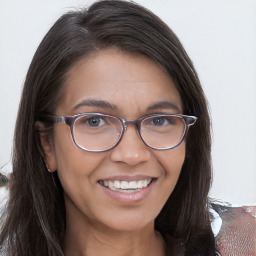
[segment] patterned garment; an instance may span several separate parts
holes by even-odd
[[[236,207],[229,204],[213,203],[212,206],[213,210],[215,210],[221,219],[221,224],[218,233],[214,235],[216,235],[216,242],[218,250],[221,256],[256,256],[256,206],[244,206]],[[220,223],[220,220],[215,215],[215,219],[213,222],[213,227],[215,222]]]

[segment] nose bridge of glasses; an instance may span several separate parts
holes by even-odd
[[[127,131],[128,125],[132,124],[130,125],[134,126],[129,128],[133,128],[129,131],[128,130],[129,135],[128,136],[130,141],[131,137],[129,136],[135,136],[135,134],[137,134],[137,138],[139,142],[140,141],[139,143],[145,144],[144,140],[142,138],[140,128],[141,123],[141,119],[135,120],[124,120],[123,118],[123,125],[124,129],[121,138],[120,136],[120,140],[123,140],[123,136],[125,136],[125,132]],[[132,140],[133,142],[134,144],[134,140]]]
[[[125,132],[127,130],[128,124],[134,124],[137,129],[138,133],[139,131],[139,120],[123,120],[123,125],[124,123]]]

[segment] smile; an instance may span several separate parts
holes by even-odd
[[[145,180],[130,181],[112,180],[100,180],[99,183],[103,186],[110,189],[110,190],[125,193],[133,193],[138,192],[145,188],[149,186],[152,181],[152,179],[143,179]]]

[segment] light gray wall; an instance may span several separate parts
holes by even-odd
[[[175,32],[180,38],[197,69],[210,104],[214,137],[213,144],[213,152],[214,180],[210,196],[225,200],[235,204],[256,204],[256,189],[255,185],[256,175],[256,87],[256,1],[252,0],[193,0],[137,0],[160,16]],[[0,166],[7,162],[10,157],[13,131],[21,90],[29,64],[36,49],[42,38],[53,23],[62,13],[75,7],[89,3],[93,1],[65,0],[44,0],[39,1],[29,0],[0,0],[0,118],[1,122],[0,131]]]

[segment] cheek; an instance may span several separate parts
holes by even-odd
[[[164,152],[164,153],[160,159],[160,160],[165,172],[164,175],[165,180],[165,184],[164,188],[166,192],[165,192],[163,196],[165,200],[164,204],[172,193],[178,181],[181,171],[185,158],[186,147],[185,146],[185,142],[184,142],[176,148],[172,149],[169,151]]]
[[[55,159],[59,178],[64,189],[67,187],[77,186],[81,180],[89,182],[91,178],[93,181],[94,173],[95,169],[101,164],[105,157],[103,153],[94,153],[85,151],[77,147],[74,143],[70,134],[70,130],[66,129],[70,127],[59,127],[63,129],[56,130],[54,139],[54,143]]]
[[[176,148],[170,150],[162,151],[155,151],[154,154],[156,160],[157,158],[158,163],[161,167],[161,175],[160,175],[156,185],[157,185],[157,192],[155,195],[154,201],[158,203],[155,203],[159,206],[155,208],[159,210],[158,214],[162,208],[163,208],[169,197],[172,193],[176,185],[180,175],[181,171],[185,158],[185,143],[183,143]]]
[[[164,175],[166,182],[171,183],[173,187],[176,185],[178,179],[185,159],[185,155],[186,149],[185,142],[182,143],[182,144],[175,148],[170,150],[162,151],[158,151],[155,153],[158,160],[162,167],[163,167]]]

